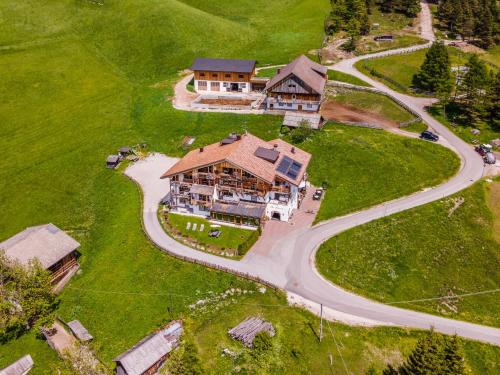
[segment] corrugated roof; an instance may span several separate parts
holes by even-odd
[[[140,375],[155,364],[163,357],[178,346],[180,337],[182,335],[183,329],[181,321],[173,321],[164,328],[157,332],[147,336],[133,347],[124,353],[114,359],[114,362],[120,363],[128,375]]]
[[[34,365],[34,362],[31,356],[29,354],[24,356],[15,362],[8,366],[0,370],[0,375],[23,375],[27,373]]]
[[[321,95],[323,92],[327,79],[321,75],[326,75],[328,69],[320,64],[314,62],[305,56],[301,55],[293,61],[284,67],[280,69],[279,73],[274,76],[266,85],[266,90],[269,90],[285,78],[292,74],[294,75],[303,81],[317,93]]]
[[[39,260],[42,266],[45,270],[75,250],[81,245],[78,242],[61,230],[52,224],[46,224],[44,225],[30,227],[8,239],[0,243],[0,249],[5,251],[5,255],[9,258],[17,261],[24,265],[28,265],[30,261],[35,258]]]
[[[93,339],[93,338],[87,330],[82,324],[79,320],[74,320],[67,323],[68,326],[75,336],[81,341],[88,341]]]
[[[277,162],[285,155],[287,155],[303,164],[303,168],[300,172],[296,180],[286,179],[291,183],[296,185],[300,182],[312,155],[280,139],[267,142],[250,134],[245,134],[239,139],[230,144],[222,145],[218,142],[204,147],[202,152],[200,149],[192,150],[167,171],[163,174],[162,178],[165,178],[194,169],[218,163],[223,161],[227,161],[269,183],[273,182],[277,174],[275,170],[276,163],[274,164],[254,154],[259,147],[268,149],[277,146],[273,149],[280,153]]]
[[[283,125],[290,127],[298,127],[303,120],[307,121],[311,127],[311,128],[316,129],[320,128],[322,123],[322,119],[321,115],[317,113],[312,113],[298,112],[286,111],[285,116],[283,121]]]
[[[203,71],[226,72],[250,73],[254,70],[256,62],[255,60],[224,59],[216,58],[196,58],[190,69],[194,71]]]
[[[248,202],[243,202],[241,201],[237,204],[226,204],[218,202],[214,203],[211,209],[212,212],[214,212],[232,215],[238,216],[242,216],[256,218],[263,218],[265,211],[265,205],[252,203]]]

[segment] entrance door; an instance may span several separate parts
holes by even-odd
[[[238,91],[238,83],[231,83],[231,91]]]
[[[281,220],[281,216],[279,212],[274,212],[273,211],[272,216],[271,218],[275,220]]]
[[[298,111],[302,111],[302,106],[300,103],[298,106]]]

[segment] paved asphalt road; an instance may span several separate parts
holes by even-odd
[[[449,334],[457,334],[463,337],[493,344],[500,345],[500,329],[478,325],[399,308],[376,302],[346,291],[326,280],[317,271],[315,265],[315,254],[321,243],[340,232],[394,213],[399,212],[425,204],[455,193],[469,186],[483,176],[483,161],[470,146],[457,137],[443,125],[430,116],[424,109],[425,99],[400,94],[358,72],[353,66],[355,62],[374,56],[362,56],[342,61],[333,67],[338,70],[357,76],[393,97],[404,102],[422,117],[425,122],[445,139],[461,158],[461,168],[458,174],[440,186],[427,190],[352,214],[327,221],[313,227],[293,232],[276,245],[267,257],[255,254],[250,251],[242,261],[231,260],[191,249],[175,241],[165,234],[157,218],[156,211],[160,200],[168,191],[168,181],[159,179],[160,175],[177,160],[156,154],[127,168],[126,174],[140,184],[144,194],[144,228],[150,239],[158,246],[168,252],[176,255],[226,268],[228,271],[251,274],[288,291],[296,294],[313,303],[321,304],[336,311],[383,324],[425,329],[432,327],[437,331]],[[398,50],[376,54],[376,56],[398,53]]]

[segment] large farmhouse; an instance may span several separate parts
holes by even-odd
[[[76,271],[79,266],[77,262],[77,249],[81,246],[78,242],[54,225],[52,224],[46,224],[28,228],[8,239],[0,243],[0,251],[4,251],[7,258],[16,261],[23,265],[29,265],[30,262],[35,259],[39,261],[42,267],[51,273],[52,283],[56,284],[67,275]]]
[[[294,209],[298,208],[303,198],[307,179],[306,171],[311,155],[280,139],[267,142],[249,134],[238,135],[232,134],[222,141],[191,151],[164,174],[161,178],[170,178],[171,183],[168,200],[172,211],[205,216],[217,221],[228,222],[241,225],[258,226],[264,217],[288,221]]]
[[[197,58],[194,62],[190,69],[194,72],[194,86],[196,92],[236,92],[249,93],[252,89],[252,85],[251,81],[255,74],[255,70],[256,60],[250,60],[224,59],[202,58]]]
[[[266,109],[271,110],[284,110],[288,111],[292,110],[303,111],[318,111],[323,99],[324,88],[327,81],[327,69],[326,67],[312,61],[305,56],[302,55],[278,71],[276,75],[266,84],[265,91],[267,93],[266,104]]]

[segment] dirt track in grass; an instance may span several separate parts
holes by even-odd
[[[387,119],[379,114],[364,110],[356,107],[343,104],[333,101],[326,101],[321,108],[321,113],[324,118],[328,120],[342,122],[348,122],[365,123],[378,126],[386,129],[389,128],[398,128],[399,124],[395,121]]]

